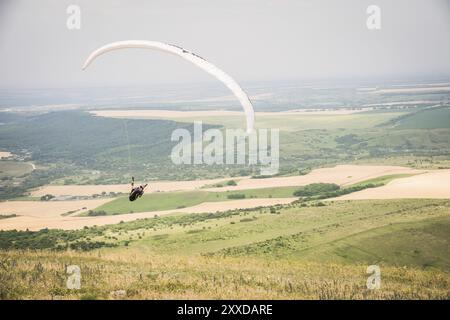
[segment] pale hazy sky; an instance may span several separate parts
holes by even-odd
[[[195,82],[210,81],[210,76],[179,58],[159,52],[132,50],[112,53],[99,59],[84,73],[80,66],[91,51],[109,42],[134,39],[161,41],[182,46],[204,57],[226,71],[240,82],[258,80],[355,78],[429,76],[450,76],[450,0],[309,0],[177,0],[120,1],[116,0],[94,1],[66,0],[0,0],[0,87],[74,87]],[[366,9],[371,3],[381,7],[381,31],[371,31],[366,28]],[[67,8],[71,3],[81,7],[81,30],[70,31],[66,28]]]

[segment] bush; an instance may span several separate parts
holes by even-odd
[[[238,184],[233,180],[229,180],[227,183],[228,186],[235,186]]]
[[[306,168],[304,169],[299,169],[298,172],[299,175],[305,175],[311,172],[311,168]]]
[[[89,210],[87,214],[89,216],[103,216],[108,214],[105,211],[101,210],[97,211]]]
[[[43,201],[48,201],[56,197],[50,194],[45,194],[47,195],[41,196],[40,200]]]
[[[229,199],[244,199],[246,198],[245,194],[231,194],[226,197]]]
[[[318,207],[327,206],[322,202],[318,202],[316,205],[316,207]]]
[[[304,197],[308,198],[302,200],[315,200],[331,198],[340,196],[363,190],[363,189],[372,188],[378,187],[384,184],[376,184],[372,183],[362,184],[344,188],[341,188],[337,185],[333,184],[319,183],[314,183],[306,186],[294,192],[294,196]]]

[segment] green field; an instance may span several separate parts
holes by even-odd
[[[395,127],[399,129],[427,129],[446,128],[450,128],[450,108],[446,107],[447,108],[435,108],[414,113],[410,115],[401,117],[394,123]]]
[[[277,188],[271,188],[253,189],[238,191],[212,192],[204,191],[174,192],[166,192],[145,194],[142,198],[132,203],[129,201],[127,196],[120,197],[95,209],[95,211],[104,211],[108,214],[115,214],[132,213],[152,211],[177,209],[196,205],[205,202],[229,201],[233,200],[232,195],[243,195],[247,198],[282,198],[293,197],[293,192],[299,187],[279,187]]]
[[[0,161],[0,179],[6,179],[16,177],[20,177],[26,175],[32,171],[32,166],[28,163],[16,161],[6,160],[2,161]]]
[[[297,115],[278,115],[274,113],[270,115],[263,115],[256,113],[255,118],[255,122],[256,128],[277,128],[281,131],[289,131],[293,132],[301,130],[310,130],[327,128],[328,129],[349,128],[354,129],[369,128],[381,124],[394,118],[405,114],[405,112],[397,111],[399,112],[387,112],[371,113],[369,117],[364,113],[345,114],[341,115],[329,114],[320,115],[314,114],[300,113]],[[168,119],[189,123],[196,121],[201,121],[207,124],[222,126],[225,128],[245,128],[245,118],[242,116],[226,116],[215,117],[201,116],[199,117],[167,118]]]
[[[223,213],[181,214],[141,220],[74,231],[49,230],[33,233],[11,231],[0,233],[0,247],[4,249],[11,248],[31,248],[35,245],[44,248],[54,241],[60,244],[70,243],[82,240],[115,244],[120,247],[108,250],[119,250],[122,245],[127,243],[126,248],[134,248],[140,251],[159,254],[249,256],[279,259],[348,263],[362,262],[381,262],[394,265],[407,265],[424,268],[434,266],[450,273],[448,237],[447,229],[450,216],[450,200],[411,200],[382,200],[336,201],[325,202],[325,206],[316,206],[314,200],[308,204],[299,202],[288,205],[274,206],[275,210],[264,208],[228,211]],[[405,250],[405,262],[396,251],[400,245],[411,248],[417,248],[416,256],[409,256],[410,250]],[[420,256],[424,254],[435,257],[436,263],[424,263]],[[361,248],[366,248],[363,256]],[[342,251],[348,251],[344,257]],[[369,256],[373,260],[367,261]]]

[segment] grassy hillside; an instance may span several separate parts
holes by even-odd
[[[386,262],[399,266],[408,265],[415,265],[424,268],[436,268],[450,272],[450,236],[448,231],[450,230],[450,215],[443,216],[445,217],[432,218],[421,221],[393,224],[367,231],[362,232],[335,242],[324,247],[314,253],[314,257],[320,257],[325,261],[343,261],[349,263],[356,261],[368,263],[368,264],[375,263],[379,264]],[[328,258],[333,256],[333,260]]]
[[[108,171],[114,169],[120,172],[134,168],[139,171],[149,163],[162,163],[170,154],[171,148],[176,144],[170,141],[171,131],[181,126],[174,121],[156,120],[124,120],[95,117],[87,113],[79,111],[66,111],[62,112],[52,112],[35,116],[25,117],[21,120],[0,127],[0,146],[6,150],[19,153],[26,150],[32,153],[32,160],[45,164],[66,163],[92,170]],[[132,155],[130,164],[128,160],[128,146]],[[191,125],[183,124],[186,129],[191,130]]]
[[[245,213],[218,221],[208,220],[190,228],[185,227],[162,230],[157,230],[155,236],[146,237],[133,244],[159,252],[173,252],[179,254],[216,254],[230,256],[262,256],[268,258],[283,258],[297,260],[316,260],[323,261],[323,257],[318,255],[322,248],[341,240],[367,231],[389,226],[392,224],[422,221],[435,217],[447,217],[450,213],[450,201],[422,200],[392,200],[390,201],[341,201],[318,207],[314,206],[304,207],[296,205],[277,210],[278,214],[270,214],[268,209],[264,210]],[[327,261],[342,261],[341,256],[332,252],[327,255]],[[388,257],[395,257],[393,253],[383,257],[387,263],[396,263]],[[437,256],[441,254],[449,255],[448,251],[437,251],[429,254]],[[423,267],[420,259],[411,265]],[[389,248],[380,243],[381,252]],[[357,257],[348,261],[357,262]],[[377,257],[376,251],[372,256]],[[450,270],[449,266],[445,267]]]
[[[8,199],[25,195],[26,190],[56,181],[63,184],[77,184],[122,183],[129,182],[132,174],[141,180],[164,179],[194,179],[200,175],[209,175],[217,177],[224,174],[224,169],[198,167],[187,169],[182,166],[177,166],[168,161],[172,147],[177,143],[170,140],[172,131],[179,127],[192,131],[192,125],[163,120],[125,120],[96,117],[82,111],[62,111],[28,116],[15,116],[9,121],[0,126],[0,149],[8,151],[30,160],[39,165],[39,169],[19,180],[0,181],[0,199]],[[205,124],[204,129],[211,128]]]
[[[28,232],[16,233],[0,232],[0,242],[4,251],[0,251],[4,271],[0,275],[0,296],[12,298],[51,298],[57,296],[72,298],[111,298],[109,291],[125,289],[129,298],[359,298],[408,299],[421,298],[448,298],[450,293],[450,254],[449,249],[450,200],[372,200],[368,201],[337,201],[320,206],[302,203],[249,210],[234,210],[219,214],[197,214],[175,215],[91,228],[78,231],[64,231],[44,230],[38,233]],[[82,268],[83,289],[75,292],[65,289],[65,265],[76,264]],[[375,291],[365,290],[365,268],[371,264],[379,264],[382,274],[382,289]],[[14,248],[52,248],[53,243],[59,243],[59,253],[46,249],[35,252],[10,250]],[[65,251],[64,243],[74,243],[69,247],[78,251]]]
[[[450,291],[450,276],[449,245],[450,202],[446,200],[391,200],[387,201],[371,201],[335,202],[323,207],[294,205],[277,208],[275,215],[267,209],[233,211],[225,214],[182,215],[136,221],[110,226],[91,228],[77,232],[60,232],[54,239],[82,239],[92,241],[113,241],[118,247],[98,249],[94,246],[85,249],[92,251],[0,251],[0,258],[3,268],[0,274],[0,298],[42,298],[107,299],[114,298],[109,292],[116,290],[127,290],[126,298],[180,298],[329,299],[448,299]],[[72,264],[80,266],[82,275],[82,290],[66,290],[65,282],[67,278],[65,267]],[[381,267],[382,285],[380,290],[366,290],[366,269],[369,264],[377,264]],[[39,242],[44,243],[46,233],[40,233]],[[30,232],[27,241],[33,241]]]

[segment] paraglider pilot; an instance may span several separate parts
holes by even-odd
[[[144,189],[146,188],[147,184],[143,185],[139,185],[138,187],[134,187],[134,177],[132,177],[131,190],[129,197],[130,202],[131,201],[135,201],[136,199],[141,197],[144,193]]]

